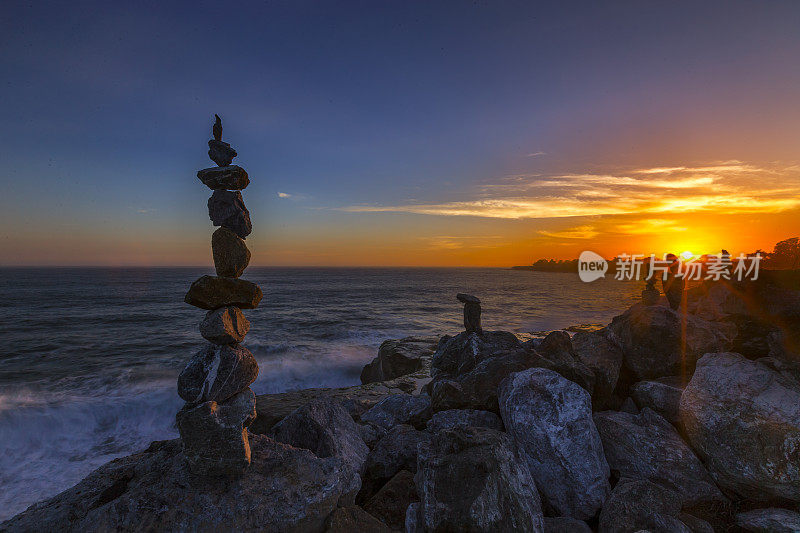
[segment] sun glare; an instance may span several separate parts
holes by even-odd
[[[685,260],[688,260],[692,258],[694,254],[690,251],[685,251],[681,253],[681,257]]]

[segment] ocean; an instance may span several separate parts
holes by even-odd
[[[204,342],[197,328],[205,313],[182,302],[191,282],[212,269],[192,268],[2,268],[0,276],[0,521],[9,518],[35,502],[64,490],[107,461],[144,449],[151,441],[177,437],[173,416],[182,404],[176,392],[176,375]],[[258,310],[245,311],[252,327],[244,343],[260,362],[260,376],[251,388],[258,394],[325,386],[332,387],[358,384],[361,368],[374,357],[382,340],[413,335],[455,334],[462,329],[462,305],[454,297],[459,291],[474,294],[483,300],[483,328],[529,333],[585,324],[606,324],[635,300],[643,286],[611,280],[582,283],[575,274],[487,269],[418,268],[249,268],[244,277],[261,285],[265,295]]]

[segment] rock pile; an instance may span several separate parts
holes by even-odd
[[[185,298],[187,303],[208,311],[200,326],[200,333],[209,343],[190,360],[178,378],[178,393],[187,403],[175,416],[185,454],[191,472],[198,475],[219,476],[240,474],[250,465],[251,456],[247,427],[256,417],[255,396],[249,386],[258,376],[258,365],[252,353],[240,345],[251,326],[241,310],[257,308],[263,293],[256,284],[239,278],[249,263],[251,255],[244,240],[252,229],[249,213],[243,202],[241,192],[249,183],[248,175],[241,167],[230,164],[236,153],[228,143],[222,142],[222,125],[218,115],[213,128],[214,139],[209,141],[209,157],[220,166],[201,170],[197,174],[200,181],[213,190],[208,206],[210,218],[215,226],[221,226],[211,235],[212,252],[217,276],[203,276],[192,284]]]

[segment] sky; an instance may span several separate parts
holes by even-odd
[[[234,162],[247,170],[252,184],[242,192],[255,228],[247,241],[256,266],[506,266],[528,264],[540,258],[572,259],[585,249],[610,257],[623,253],[751,252],[800,233],[800,3],[791,1],[450,2],[370,1],[20,3],[10,0],[0,6],[0,265],[211,265],[210,236],[214,229],[207,215],[208,190],[196,177],[197,170],[215,165],[206,156],[214,112],[223,117],[223,138],[239,152]]]

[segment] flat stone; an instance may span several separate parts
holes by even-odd
[[[309,532],[324,531],[327,519],[337,507],[351,505],[347,503],[353,475],[337,458],[318,458],[312,452],[276,442],[266,436],[250,435],[249,440],[251,451],[251,465],[242,476],[210,480],[190,474],[181,451],[180,440],[153,443],[146,451],[111,461],[90,474],[78,484],[45,501],[38,503],[0,526],[0,530],[34,532],[179,531],[202,532],[222,531]]]
[[[189,362],[178,377],[178,392],[181,398],[190,403],[213,401],[223,401],[231,397],[248,387],[258,377],[258,364],[250,351],[240,345],[219,345],[209,344],[198,352]]]
[[[461,302],[466,304],[467,303],[474,303],[479,304],[481,303],[480,299],[473,295],[471,295],[463,293],[458,293],[457,295],[457,299]]]
[[[237,152],[231,147],[229,143],[214,139],[208,141],[209,150],[208,154],[211,160],[215,162],[218,166],[223,167],[230,165],[234,157],[237,157]]]
[[[236,233],[225,227],[221,227],[212,234],[212,252],[217,276],[236,278],[240,277],[250,262],[251,254],[243,239],[239,237]]]
[[[213,310],[208,312],[200,325],[200,331],[202,336],[210,342],[220,345],[224,345],[240,343],[244,338],[249,330],[250,324],[244,315],[238,307],[229,306]]]
[[[429,370],[432,358],[437,347],[438,337],[407,337],[402,339],[393,339],[384,341],[379,347],[378,356],[363,368],[360,377],[362,384],[388,380],[423,370]]]
[[[252,225],[249,212],[244,204],[241,192],[237,191],[215,190],[208,202],[209,216],[214,226],[223,226],[228,228],[244,239],[252,232]]]
[[[233,306],[243,309],[255,309],[264,295],[258,285],[248,281],[240,279],[205,275],[193,282],[185,297],[185,302],[199,308],[209,310],[217,309],[221,307]]]
[[[248,388],[224,402],[207,401],[195,406],[187,405],[177,413],[176,420],[183,446],[183,452],[192,473],[204,476],[240,475],[250,464],[251,454],[246,427],[255,417],[255,394]]]
[[[197,176],[205,185],[214,190],[220,189],[227,190],[241,190],[246,188],[249,184],[249,178],[247,172],[237,165],[230,165],[226,166],[214,167],[198,171]]]
[[[522,454],[543,498],[559,515],[585,520],[594,517],[601,508],[610,491],[609,479],[610,471],[603,450],[602,441],[592,418],[591,399],[588,392],[575,383],[548,369],[534,368],[510,375],[498,388],[500,412],[507,431]]]

